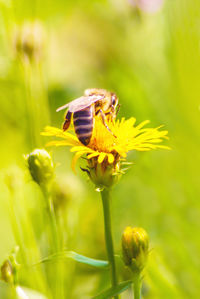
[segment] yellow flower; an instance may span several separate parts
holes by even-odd
[[[86,156],[88,164],[87,169],[83,169],[88,173],[92,181],[99,187],[108,187],[114,184],[119,178],[119,174],[123,173],[121,170],[121,162],[126,157],[128,152],[132,150],[143,151],[147,151],[160,148],[165,149],[169,149],[169,147],[160,144],[164,139],[168,139],[167,135],[168,131],[164,130],[160,130],[161,126],[156,128],[144,128],[145,125],[149,123],[149,121],[145,121],[136,126],[135,127],[136,118],[131,118],[127,120],[123,119],[114,121],[108,120],[107,123],[111,131],[110,133],[104,125],[99,117],[95,117],[93,132],[90,142],[87,146],[83,145],[79,140],[76,135],[73,134],[54,127],[46,126],[42,135],[47,136],[53,136],[61,138],[63,139],[49,142],[46,146],[71,146],[71,152],[76,152],[72,161],[72,168],[75,172],[75,166],[78,159],[83,156]]]
[[[136,126],[135,127],[136,118],[131,118],[126,121],[124,117],[120,120],[113,121],[108,121],[108,125],[113,134],[106,129],[99,117],[96,117],[92,137],[90,143],[86,146],[81,143],[76,136],[68,132],[64,132],[60,129],[53,127],[47,126],[42,134],[45,136],[54,136],[62,138],[62,140],[51,141],[46,145],[51,146],[71,146],[71,152],[76,152],[72,162],[72,168],[74,169],[77,161],[80,157],[86,154],[88,160],[96,157],[98,163],[100,164],[106,161],[110,164],[114,163],[115,161],[126,157],[128,152],[132,150],[143,151],[147,151],[160,148],[169,149],[169,147],[160,144],[164,139],[168,139],[167,135],[169,131],[163,130],[159,130],[162,126],[155,128],[144,128],[145,125],[149,123],[149,121],[145,121]]]

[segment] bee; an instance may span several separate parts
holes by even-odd
[[[74,100],[69,103],[64,105],[65,106],[60,107],[56,110],[57,112],[66,108],[69,108],[65,116],[65,120],[63,124],[63,130],[66,131],[69,127],[73,116],[73,122],[76,134],[80,142],[85,145],[88,145],[92,136],[93,129],[94,125],[94,117],[98,115],[102,118],[102,122],[109,132],[110,132],[114,135],[108,126],[106,122],[107,120],[111,120],[115,119],[119,109],[118,99],[115,93],[102,89],[92,89],[86,89],[83,96]]]

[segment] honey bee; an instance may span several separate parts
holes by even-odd
[[[99,115],[102,119],[104,125],[107,129],[109,131],[114,135],[108,126],[106,122],[107,120],[111,120],[115,119],[119,109],[118,99],[116,94],[103,89],[97,89],[86,89],[83,96],[74,100],[69,103],[64,105],[65,106],[60,107],[56,110],[57,112],[66,108],[68,108],[68,112],[66,113],[65,120],[63,126],[63,130],[65,131],[69,128],[71,121],[73,115],[73,122],[76,134],[81,143],[85,145],[88,145],[92,136],[93,129],[94,125],[94,116]]]

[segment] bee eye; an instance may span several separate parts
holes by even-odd
[[[114,96],[112,96],[112,105],[115,106],[116,104],[116,97]]]

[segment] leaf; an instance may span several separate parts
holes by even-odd
[[[110,288],[98,295],[93,297],[93,299],[107,299],[117,295],[118,294],[119,294],[123,292],[127,289],[129,288],[129,287],[132,283],[132,281],[130,280],[128,281],[126,281],[119,284],[115,287]]]
[[[108,268],[109,266],[109,265],[108,261],[99,260],[91,258],[84,256],[72,251],[62,251],[51,255],[41,260],[38,264],[55,260],[64,259],[71,259],[77,262],[85,264],[91,266],[99,268]]]

